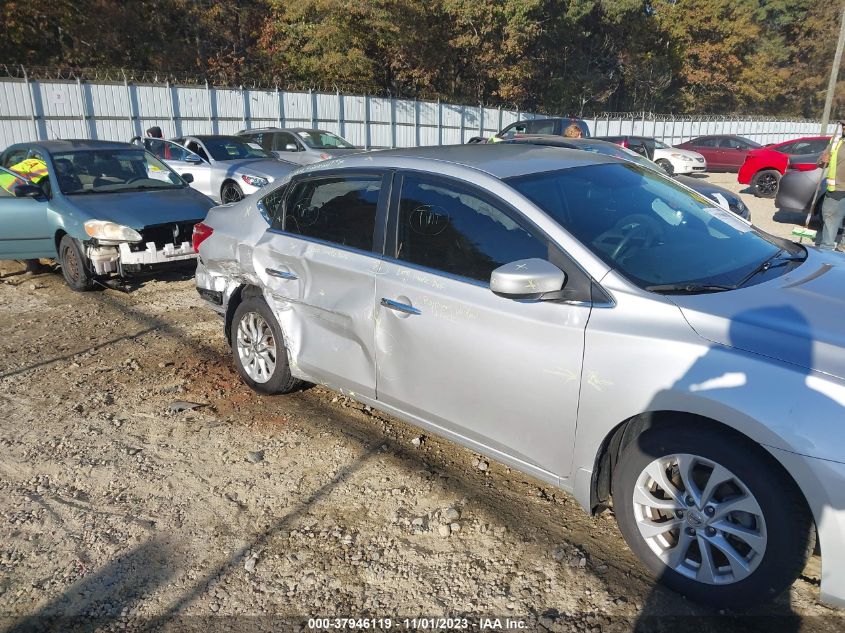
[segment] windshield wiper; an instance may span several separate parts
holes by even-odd
[[[732,286],[719,285],[709,284],[680,283],[676,284],[663,284],[646,286],[644,289],[648,291],[669,294],[694,294],[725,291],[736,289]]]
[[[733,286],[739,288],[745,284],[751,279],[758,274],[766,271],[774,267],[785,265],[791,262],[802,262],[806,259],[806,255],[803,257],[799,256],[779,257],[786,251],[781,247],[773,256],[764,261]]]

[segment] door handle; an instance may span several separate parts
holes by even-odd
[[[265,268],[265,272],[270,276],[282,279],[289,280],[296,280],[299,278],[294,274],[287,271],[282,271],[274,269],[269,268]]]
[[[381,298],[381,305],[395,311],[411,315],[420,315],[421,311],[415,307],[402,303],[385,298]]]

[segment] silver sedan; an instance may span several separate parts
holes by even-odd
[[[612,506],[626,542],[662,582],[693,599],[722,607],[745,607],[781,594],[801,572],[817,532],[823,557],[821,599],[845,607],[845,434],[841,433],[845,397],[845,258],[772,237],[661,174],[625,161],[583,151],[525,145],[492,144],[388,151],[316,163],[228,211],[213,209],[195,231],[199,254],[196,282],[200,293],[223,317],[235,364],[244,382],[260,393],[285,393],[303,382],[317,382],[565,489],[590,513]]]
[[[144,138],[143,143],[146,149],[158,157],[181,175],[190,173],[193,179],[191,183],[192,187],[207,195],[216,201],[224,203],[236,202],[274,181],[291,173],[298,165],[277,159],[256,144],[236,136],[212,135],[202,135],[176,138],[171,140]]]

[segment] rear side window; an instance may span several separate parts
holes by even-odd
[[[438,180],[430,180],[414,176],[406,176],[403,182],[399,208],[396,258],[400,260],[463,277],[489,283],[491,271],[504,264],[526,258],[548,258],[548,247],[545,241],[537,238],[492,203],[465,188]]]
[[[295,184],[286,203],[284,216],[282,220],[282,229],[289,233],[322,240],[346,247],[368,251],[372,250],[378,203],[382,180],[381,176],[372,175],[310,179]]]
[[[699,138],[701,139],[696,139],[691,142],[693,146],[702,147],[716,147],[717,145],[718,139],[712,138]]]
[[[545,121],[529,121],[526,127],[528,134],[550,135],[555,133],[555,120],[547,120]]]

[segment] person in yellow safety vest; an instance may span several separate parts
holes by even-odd
[[[37,184],[49,175],[46,163],[42,159],[30,158],[23,160],[8,168],[12,172],[19,174],[25,178],[16,178],[11,174],[7,172],[0,172],[0,187],[14,195],[14,189],[17,185],[22,184],[27,180],[35,184]]]
[[[0,187],[13,195],[15,187],[28,181],[37,184],[48,177],[48,169],[44,160],[33,158],[23,160],[8,168],[9,172],[4,171],[0,172]],[[24,261],[26,267],[25,274],[28,275],[51,271],[50,267],[42,265],[38,259],[28,259]],[[8,172],[20,174],[23,178],[17,178]]]
[[[822,184],[826,184],[826,192],[821,211],[823,225],[819,247],[823,249],[833,250],[837,248],[839,230],[845,217],[845,142],[841,129],[834,136],[830,145],[822,154],[818,162],[819,167],[827,167],[827,174]],[[845,125],[840,121],[839,126]]]

